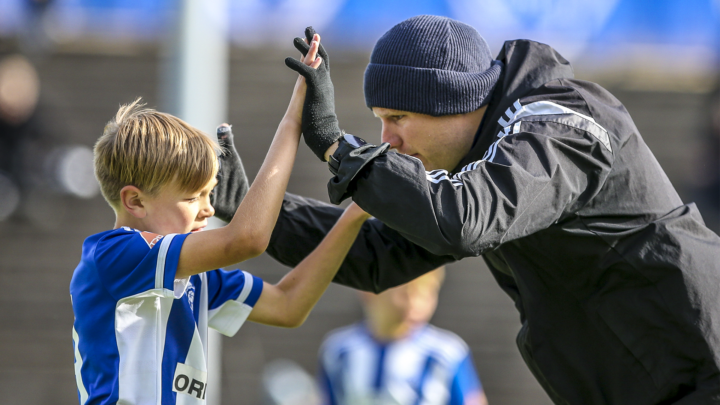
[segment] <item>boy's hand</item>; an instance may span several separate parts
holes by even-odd
[[[233,134],[230,125],[225,123],[217,127],[217,136],[219,145],[223,148],[222,154],[219,158],[218,182],[211,196],[211,203],[215,210],[215,216],[226,222],[230,222],[241,202],[247,193],[249,188],[248,182],[241,159],[234,145]]]
[[[321,160],[325,161],[325,153],[342,135],[335,112],[334,103],[334,88],[330,76],[330,71],[328,55],[323,46],[318,44],[318,52],[322,61],[316,69],[308,66],[307,61],[302,62],[292,58],[286,58],[285,62],[287,66],[296,71],[306,79],[307,87],[302,114],[302,130],[306,143],[310,148]],[[295,38],[293,44],[306,58],[311,48],[312,42],[316,37],[319,43],[319,38],[312,27],[307,27],[305,31],[306,40]]]

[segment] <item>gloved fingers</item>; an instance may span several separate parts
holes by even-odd
[[[313,40],[316,33],[316,32],[312,26],[308,26],[305,30],[305,34],[307,42],[309,43]]]
[[[309,66],[302,62],[290,57],[286,57],[285,62],[286,66],[302,75],[305,79],[309,81],[313,78],[315,69]],[[316,59],[315,62],[316,62],[320,59]]]
[[[307,43],[311,43],[314,38],[315,40],[315,35],[317,35],[317,41],[320,42],[320,38],[319,34],[316,32],[312,26],[308,26],[305,30],[305,34]],[[320,43],[319,48],[318,54],[323,58],[325,66],[329,69],[329,59],[326,51],[322,44]]]
[[[327,69],[329,70],[329,59],[326,51],[322,44],[318,44],[318,56],[322,58]]]
[[[310,42],[305,42],[302,38],[298,37],[297,37],[293,39],[293,44],[298,51],[300,51],[303,56],[306,56],[310,48]]]
[[[227,151],[235,151],[234,140],[234,136],[232,132],[231,125],[224,123],[217,127],[216,133],[219,145],[222,147],[224,152]]]

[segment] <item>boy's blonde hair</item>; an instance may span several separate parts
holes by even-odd
[[[218,168],[217,156],[221,149],[207,135],[174,116],[145,107],[139,98],[130,104],[122,105],[113,119],[107,123],[94,148],[94,159],[95,173],[101,187],[102,194],[111,206],[117,209],[120,205],[120,190],[127,185],[132,185],[153,196],[164,186],[171,184],[182,190],[193,192],[201,189],[216,175]]]

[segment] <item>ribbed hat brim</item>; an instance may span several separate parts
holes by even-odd
[[[379,107],[425,114],[436,116],[467,113],[476,110],[486,104],[502,70],[502,63],[494,60],[491,67],[483,72],[461,72],[446,70],[422,68],[407,66],[370,63],[365,71],[364,89],[367,107]]]

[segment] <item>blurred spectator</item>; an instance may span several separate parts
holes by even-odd
[[[60,139],[55,129],[47,130],[50,126],[39,118],[37,108],[40,92],[40,81],[36,69],[28,59],[18,53],[0,57],[0,221],[9,217],[21,205],[26,205],[20,200],[43,194],[37,200],[46,201],[47,193],[64,194],[82,198],[89,198],[98,194],[98,187],[94,177],[92,161],[92,151],[86,146],[67,144]],[[42,214],[35,210],[28,210],[29,214]],[[41,217],[39,222],[45,222],[46,217]]]
[[[39,81],[36,71],[27,59],[19,55],[11,55],[0,59],[0,220],[7,219],[17,208],[20,201],[19,180],[17,175],[19,171],[19,147],[29,126],[28,122],[36,107],[40,91]]]
[[[446,271],[441,267],[403,285],[390,289],[378,294],[359,292],[365,314],[365,321],[331,332],[323,343],[320,352],[320,384],[325,404],[353,405],[366,404],[386,405],[425,404],[475,405],[488,404],[472,361],[471,353],[466,343],[454,333],[429,325],[429,321],[436,310],[438,295]]]

